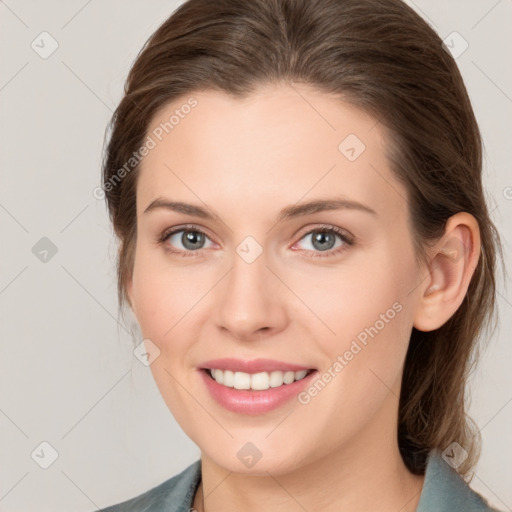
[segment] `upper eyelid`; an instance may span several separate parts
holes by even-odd
[[[332,232],[343,240],[352,243],[354,243],[356,239],[354,235],[353,235],[347,230],[338,226],[335,226],[327,224],[319,224],[312,227],[305,228],[304,232],[303,230],[298,230],[294,236],[294,238],[300,236],[299,240],[312,233],[319,231],[323,231]]]
[[[188,224],[186,225],[180,225],[169,228],[163,231],[161,236],[162,238],[167,237],[182,231],[195,231],[203,233],[211,239],[212,238],[208,233],[208,229],[196,225]]]
[[[316,231],[330,231],[334,232],[339,235],[345,234],[349,237],[351,237],[350,233],[346,229],[326,224],[318,224],[317,226],[309,227],[311,228],[306,228],[306,230],[302,232],[302,236],[309,234]],[[299,229],[296,236],[302,231]]]

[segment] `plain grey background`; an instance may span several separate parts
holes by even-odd
[[[149,0],[126,2],[119,0],[28,1],[0,0],[0,100],[1,180],[0,199],[1,246],[0,303],[1,311],[0,396],[0,511],[89,511],[135,496],[174,475],[199,457],[199,450],[182,432],[163,402],[149,370],[131,352],[140,339],[135,322],[118,323],[115,266],[116,245],[103,201],[95,199],[92,191],[100,185],[100,168],[105,128],[123,92],[123,83],[134,59],[147,38],[181,2]],[[511,163],[512,75],[510,67],[512,1],[508,0],[415,0],[411,4],[453,48],[470,94],[485,142],[485,182],[492,216],[501,233],[508,259],[511,253],[512,183]],[[483,451],[471,485],[502,510],[512,510],[512,388],[511,365],[512,297],[502,278],[499,298],[500,324],[472,380],[470,413],[482,431]]]

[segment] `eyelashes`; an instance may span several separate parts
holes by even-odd
[[[292,246],[292,250],[305,253],[307,257],[323,258],[336,256],[355,245],[355,238],[347,232],[335,226],[325,225],[319,225],[302,234],[301,238]],[[179,243],[183,244],[184,234],[188,234],[189,239],[185,238],[186,243],[197,239],[197,236],[189,238],[191,234],[199,235],[200,240],[210,241],[211,247],[215,245],[204,231],[196,226],[192,225],[187,225],[165,230],[157,240],[158,244],[163,246],[166,252],[183,257],[195,257],[200,256],[203,250],[208,248],[202,247],[195,249],[177,249],[168,242],[172,237],[180,233],[184,233],[179,238]],[[321,239],[325,241],[325,235],[333,237],[341,242],[338,246],[327,250],[293,249],[297,244],[306,239],[310,238],[315,234],[321,234]]]
[[[183,250],[175,249],[167,242],[174,236],[179,233],[192,233],[199,234],[201,239],[202,238],[209,240],[208,235],[203,231],[197,228],[193,227],[189,227],[185,228],[182,227],[177,229],[173,229],[170,231],[164,232],[160,240],[160,243],[164,244],[165,247],[169,252],[177,254],[181,254],[184,256],[196,256],[198,252],[205,248],[202,247],[195,250]],[[183,234],[180,239],[183,240]]]
[[[333,226],[325,226],[312,229],[303,234],[299,241],[300,242],[315,234],[320,234],[323,240],[325,235],[332,236],[336,239],[337,237],[342,243],[336,247],[325,250],[316,250],[312,249],[304,250],[312,257],[327,257],[336,255],[346,250],[350,246],[354,245],[354,239],[341,229]],[[311,241],[309,245],[312,245]],[[313,240],[318,241],[313,238]]]

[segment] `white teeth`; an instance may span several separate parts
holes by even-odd
[[[278,387],[282,385],[283,385],[283,372],[279,371],[274,371],[270,373],[270,387]]]
[[[234,388],[242,390],[243,389],[250,389],[251,387],[251,377],[249,374],[242,372],[235,372],[234,375]]]
[[[285,384],[289,384],[295,381],[295,372],[291,371],[288,371],[284,373],[283,377],[283,381]]]
[[[301,380],[307,375],[308,371],[309,370],[303,370],[295,372],[295,380]]]
[[[265,390],[269,388],[270,380],[270,375],[266,372],[260,372],[251,376],[250,381],[251,385],[251,389],[258,390]]]
[[[219,384],[241,390],[245,390],[249,389],[256,390],[266,390],[270,388],[278,387],[284,384],[290,384],[298,380],[302,380],[308,372],[307,370],[281,372],[283,371],[262,372],[251,374],[243,372],[233,372],[229,370],[212,369],[208,372]]]
[[[213,376],[218,383],[222,384],[223,382],[223,374],[222,370],[216,369],[212,371],[213,375]]]
[[[224,385],[228,387],[234,387],[234,374],[233,372],[228,370],[224,371],[220,370],[213,370],[217,372],[217,376],[214,375],[215,380],[219,383]],[[220,375],[220,380],[218,379],[218,375]]]

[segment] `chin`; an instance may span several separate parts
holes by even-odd
[[[201,450],[202,457],[208,459],[218,466],[223,468],[228,471],[239,474],[258,476],[268,476],[269,473],[273,475],[287,474],[297,469],[297,467],[304,463],[304,458],[297,456],[296,452],[292,455],[281,449],[269,446],[264,447],[260,450],[251,442],[241,443],[240,449],[238,446],[233,450],[223,447],[219,453]],[[289,451],[293,452],[294,448],[288,445]],[[232,456],[227,454],[232,452]],[[220,449],[217,445],[216,450]]]

